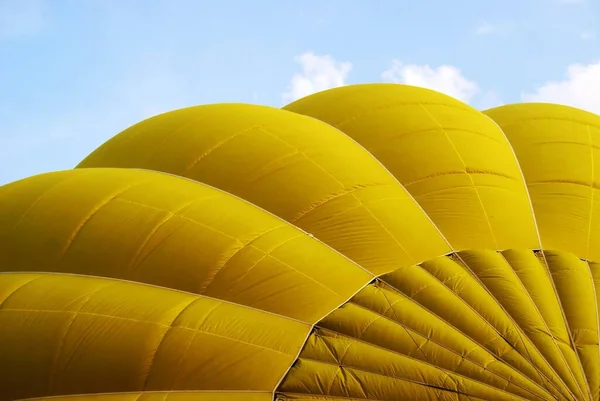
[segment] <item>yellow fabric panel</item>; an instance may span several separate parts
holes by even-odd
[[[551,334],[559,344],[563,344],[570,347],[571,343],[570,337],[561,307],[559,298],[554,286],[553,281],[545,264],[541,253],[528,250],[507,250],[501,253],[518,277],[536,306],[540,313]]]
[[[324,320],[320,322],[319,326],[356,339],[367,342],[383,349],[434,364],[439,367],[493,386],[523,397],[553,398],[551,394],[516,370],[498,359],[482,347],[423,308],[408,308],[403,311],[404,318],[401,323],[351,302],[335,311]]]
[[[275,401],[300,400],[330,401],[338,401],[341,399],[338,397],[331,397],[319,395],[307,394],[298,394],[287,393],[283,394],[277,394]],[[352,398],[344,397],[343,400],[346,401],[364,401],[364,398]],[[371,397],[370,401],[383,401],[381,400],[376,400]]]
[[[195,107],[174,111],[148,119],[120,133],[93,152],[77,167],[121,167],[151,169],[186,177],[211,185],[246,199],[307,231],[376,274],[388,272],[399,266],[422,261],[451,251],[431,221],[410,195],[374,157],[341,132],[318,120],[275,108],[241,104],[220,104]]]
[[[553,338],[539,311],[512,268],[501,254],[490,250],[472,250],[458,253],[460,258],[514,321],[566,383],[570,385],[571,389],[583,399],[588,399],[589,393],[584,373],[576,351],[569,344],[559,343]]]
[[[209,298],[141,284],[110,279],[60,274],[42,274],[0,273],[0,390],[0,400],[60,395],[153,390],[249,390],[272,391],[296,357],[311,326],[265,312]]]
[[[588,265],[591,271],[594,283],[595,300],[596,310],[596,315],[600,326],[600,264],[593,262],[588,262]],[[600,342],[600,331],[599,333],[599,344]],[[600,395],[599,395],[597,399],[600,399]]]
[[[539,244],[530,202],[519,166],[510,145],[501,130],[488,118],[473,108],[449,96],[423,88],[393,84],[369,84],[345,86],[317,93],[296,101],[283,109],[317,118],[341,130],[366,148],[407,188],[440,229],[455,249],[485,248],[489,249],[524,248],[538,248]]]
[[[502,356],[507,346],[513,348],[519,355],[532,363],[536,372],[530,378],[534,379],[541,374],[556,384],[558,380],[555,368],[545,360],[542,354],[486,289],[460,264],[447,257],[441,257],[417,266],[401,268],[382,277],[387,283],[447,321],[458,329],[484,346],[496,355]],[[560,375],[562,380],[575,395],[580,392],[575,380],[570,375]]]
[[[287,393],[283,394],[278,394],[276,400],[277,401],[300,400],[327,401],[339,401],[341,397],[334,397],[318,395],[306,394],[302,394]],[[451,395],[443,395],[447,398],[438,398],[441,400],[458,400],[455,396]],[[364,398],[352,398],[344,397],[343,400],[346,401],[364,401]],[[488,400],[483,400],[472,396],[468,396],[468,401],[490,401]],[[369,401],[387,401],[382,399],[369,398]],[[397,398],[392,398],[389,400],[397,400]]]
[[[46,397],[29,399],[29,401],[273,401],[273,392],[250,392],[240,391],[234,392],[224,391],[220,392],[200,391],[170,391],[160,392],[142,392],[120,393],[96,394],[76,395],[60,397]]]
[[[338,253],[284,221],[240,199],[206,185],[161,173],[128,169],[80,169],[36,176],[0,187],[0,271],[39,271],[62,272],[110,277],[142,282],[215,297],[314,323],[349,298],[373,278],[367,272]]]
[[[300,356],[300,360],[292,369],[280,387],[280,392],[299,392],[302,388],[307,393],[356,398],[371,398],[389,400],[411,400],[456,399],[467,398],[470,394],[477,398],[499,400],[523,400],[523,398],[432,365],[409,357],[393,353],[351,338],[346,337],[326,330],[317,330],[310,337]]]
[[[484,112],[495,120],[507,136],[517,156],[527,183],[544,249],[557,249],[571,252],[580,257],[596,261],[600,261],[600,197],[597,192],[600,184],[600,116],[570,107],[551,104],[532,104],[505,105]]]
[[[597,303],[594,280],[587,263],[572,255],[564,252],[550,251],[544,251],[544,255],[553,278],[575,346],[577,350],[594,400],[598,400],[600,393],[600,374],[598,316]]]
[[[563,394],[558,398],[569,398],[569,390],[554,372],[545,365],[541,358],[536,356],[534,347],[529,343],[526,350],[521,351],[521,341],[517,344],[509,343],[507,339],[510,332],[505,334],[499,333],[492,327],[481,319],[473,318],[473,313],[468,309],[451,302],[431,308],[396,291],[383,282],[376,285],[369,285],[353,298],[352,302],[400,324],[405,325],[413,330],[439,342],[449,342],[455,348],[467,347],[473,342],[490,353],[497,359],[509,365],[554,395]],[[460,338],[465,335],[472,340],[468,343]],[[441,299],[445,302],[452,298]]]

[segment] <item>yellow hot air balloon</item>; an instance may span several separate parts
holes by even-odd
[[[458,401],[505,400],[600,400],[598,293],[600,276],[600,197],[594,197],[600,182],[600,116],[574,108],[548,104],[514,104],[480,112],[448,96],[422,88],[391,84],[343,86],[308,96],[281,109],[247,104],[221,104],[192,107],[159,115],[132,126],[103,144],[72,170],[42,174],[0,187],[0,401],[28,399],[62,401],[454,400]]]

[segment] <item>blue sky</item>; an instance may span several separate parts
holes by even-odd
[[[387,81],[422,85],[448,93],[479,108],[520,101],[541,100],[575,105],[600,113],[600,38],[594,29],[600,26],[600,0],[253,0],[0,0],[0,184],[43,172],[71,168],[98,145],[135,122],[161,112],[192,105],[219,102],[245,102],[281,106],[286,101],[315,91],[345,84]]]

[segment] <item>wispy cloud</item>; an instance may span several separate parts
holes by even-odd
[[[539,87],[532,92],[521,94],[521,100],[528,102],[548,102],[568,105],[584,109],[596,113],[600,113],[600,84],[600,61],[598,62],[585,65],[579,64],[573,64],[568,66],[565,79],[558,81],[550,81]]]
[[[580,39],[585,40],[583,41],[591,40],[595,38],[595,36],[593,33],[585,31],[580,33]]]
[[[429,65],[405,64],[398,60],[393,60],[391,67],[382,73],[383,80],[389,82],[400,83],[427,88],[441,92],[468,103],[480,90],[479,86],[473,81],[466,78],[458,68],[448,65],[442,65],[437,67],[433,67]]]
[[[503,103],[498,93],[492,90],[482,91],[478,83],[464,76],[461,70],[455,66],[449,65],[432,66],[425,64],[405,64],[397,60],[393,60],[391,67],[382,73],[382,79],[387,82],[404,84],[426,88],[448,95],[466,103],[468,103],[480,109],[484,109],[502,105]]]
[[[284,103],[288,103],[316,92],[345,85],[353,64],[349,62],[342,62],[335,60],[331,55],[318,55],[311,52],[307,52],[295,58],[296,62],[301,65],[302,71],[294,75],[288,89],[282,96]]]

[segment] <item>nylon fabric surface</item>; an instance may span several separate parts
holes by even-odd
[[[480,316],[476,312],[448,291],[436,290],[442,293],[441,297],[434,298],[443,303],[427,302],[429,298],[415,296],[416,294],[407,294],[397,293],[395,288],[383,283],[377,287],[370,286],[356,296],[354,301],[396,321],[405,322],[413,322],[412,327],[418,327],[427,338],[434,338],[431,320],[436,316],[446,324],[451,326],[462,335],[455,336],[454,348],[459,350],[468,345],[475,343],[475,348],[467,348],[469,355],[477,346],[489,352],[495,358],[502,361],[529,378],[547,391],[556,394],[558,392],[567,398],[571,391],[568,385],[564,383],[557,374],[526,339],[516,333],[514,326],[502,328],[500,324],[493,320],[495,326]],[[419,311],[412,311],[406,299],[411,297],[418,302],[427,301],[419,309],[425,308],[431,316],[422,322],[418,323],[426,315]],[[442,342],[451,330],[441,330]],[[506,322],[501,313],[498,320]],[[378,297],[371,292],[377,289]],[[467,336],[467,341],[462,337]],[[428,284],[422,287],[427,288]]]
[[[576,351],[567,344],[557,342],[552,336],[539,311],[513,269],[501,254],[491,251],[466,251],[459,254],[460,259],[465,263],[482,284],[498,302],[517,325],[550,364],[554,366],[565,382],[570,383],[573,391],[578,391],[581,398],[589,392],[583,371]]]
[[[339,129],[365,147],[394,175],[415,198],[432,219],[456,250],[476,248],[496,249],[540,247],[527,191],[516,158],[502,131],[484,115],[464,103],[437,92],[405,85],[387,84],[368,84],[348,86],[325,91],[306,97],[284,107],[284,109],[317,118]]]
[[[509,140],[520,163],[529,191],[544,248],[568,251],[584,259],[596,261],[600,260],[600,198],[597,193],[599,186],[597,179],[600,175],[600,116],[570,107],[549,104],[504,105],[484,112],[496,122]]]
[[[288,393],[282,394],[277,396],[276,401],[299,400],[329,401],[334,401],[342,399],[345,401],[353,401],[364,400],[364,398],[332,397],[317,395],[299,394]],[[471,401],[484,401],[473,397],[467,398]],[[439,399],[444,400],[457,400],[457,398],[439,398]],[[383,399],[379,400],[374,398],[369,398],[369,401],[383,401]],[[445,397],[448,394],[444,394]],[[437,400],[438,398],[434,398]]]
[[[562,252],[551,251],[544,253],[559,296],[562,301],[561,305],[571,332],[573,345],[577,351],[580,361],[587,378],[589,388],[594,398],[598,398],[600,389],[600,368],[598,338],[599,340],[598,323],[598,316],[596,306],[594,279],[590,272],[590,267],[587,263],[572,255]],[[583,308],[582,305],[590,305]],[[573,291],[574,287],[578,291]]]
[[[579,343],[562,343],[550,333],[525,284],[527,276],[546,277],[559,287],[582,288],[566,283],[560,272],[554,273],[560,266],[553,252],[547,252],[548,268],[538,252],[511,250],[500,253],[489,251],[468,251],[426,262],[420,266],[406,267],[382,276],[381,280],[363,289],[346,305],[331,314],[318,325],[346,341],[358,340],[397,355],[404,355],[427,364],[434,360],[436,367],[482,383],[490,384],[508,394],[527,399],[586,399],[595,396],[597,358],[589,358],[597,348],[598,331],[581,327],[586,320],[596,324],[596,308],[569,311],[566,318],[579,322]],[[325,373],[312,362],[345,366],[340,360],[330,360],[333,356],[342,358],[344,351],[333,351],[331,346],[319,346],[309,352],[305,346],[303,354],[309,367],[290,371],[289,383],[295,383],[287,391],[297,393],[295,386],[309,386],[310,392],[339,397],[333,390],[325,391],[307,383],[310,377],[330,377],[331,381],[342,380],[346,371]],[[378,379],[364,377],[358,381],[375,393],[372,399],[392,399],[376,394],[380,386]],[[458,391],[478,399],[480,395],[467,389],[463,380],[451,380],[463,386],[461,390],[448,388],[444,391]],[[590,269],[584,262],[579,271],[587,281],[588,288],[592,288]],[[552,307],[562,293],[546,288],[548,301]],[[482,399],[498,399],[501,395],[495,394]],[[590,304],[588,298],[574,304]],[[564,326],[556,330],[566,336]],[[540,281],[537,286],[544,288],[544,282]],[[589,292],[583,291],[581,296],[585,298]],[[313,368],[322,373],[310,373]],[[429,397],[427,392],[417,397]],[[353,384],[347,383],[346,388],[352,388]],[[542,327],[533,325],[537,321]]]
[[[505,400],[522,400],[518,396],[467,378],[406,356],[398,355],[341,335],[322,330],[312,335],[301,354],[288,379],[282,384],[281,391],[299,392],[302,388],[310,387],[311,393],[356,398],[368,398],[372,396],[376,399],[406,398],[430,400],[445,399],[458,399],[462,394],[484,399]],[[327,387],[321,386],[321,382],[327,383]]]
[[[41,174],[0,187],[0,401],[14,401],[35,397],[40,401],[277,401],[296,400],[331,401],[454,400],[600,401],[600,351],[599,346],[600,242],[595,176],[600,116],[565,106],[542,104],[509,105],[482,112],[438,92],[403,85],[375,84],[340,87],[308,96],[281,109],[245,104],[204,105],[165,113],[136,124],[107,141],[72,170]]]
[[[52,397],[34,398],[28,400],[35,401],[271,401],[273,397],[271,392],[230,392],[224,391],[220,392],[198,391],[191,392],[183,391],[175,392],[141,392],[123,393],[103,394],[81,395],[58,397]]]
[[[0,274],[0,379],[0,400],[9,400],[54,395],[155,390],[255,390],[272,391],[280,377],[294,360],[311,326],[278,316],[210,298],[135,283],[91,277],[60,274],[7,274]]]
[[[373,278],[363,269],[291,225],[242,200],[207,185],[160,173],[127,169],[80,169],[40,175],[0,187],[0,271],[42,271],[72,273],[126,279],[214,297],[280,314],[313,324],[352,295]]]
[[[341,132],[317,120],[286,111],[261,106],[234,104],[221,104],[195,107],[171,112],[148,119],[115,136],[80,163],[79,168],[100,167],[121,167],[150,169],[187,177],[216,187],[241,197],[300,227],[376,274],[393,270],[399,264],[412,264],[451,251],[427,216],[404,188],[381,165],[374,157]]]
[[[388,282],[405,295],[414,299],[486,348],[498,357],[503,357],[531,378],[542,382],[549,380],[554,383],[560,382],[557,376],[560,372],[556,372],[542,354],[527,337],[525,337],[518,326],[485,289],[458,264],[447,257],[424,263],[425,269],[400,269],[382,278]],[[569,374],[560,375],[570,391],[580,392]],[[450,277],[456,278],[457,283],[443,284],[449,282]],[[388,294],[389,299],[396,299],[396,294]],[[414,276],[411,280],[405,280],[408,275]]]
[[[474,379],[484,383],[488,383],[514,394],[535,399],[543,399],[552,395],[561,398],[558,390],[552,386],[545,387],[537,382],[539,378],[529,363],[517,354],[506,350],[503,354],[493,347],[485,347],[455,328],[449,323],[414,301],[386,287],[372,285],[362,291],[346,305],[334,312],[320,324],[320,326],[349,337],[353,337],[398,354],[406,355]]]

